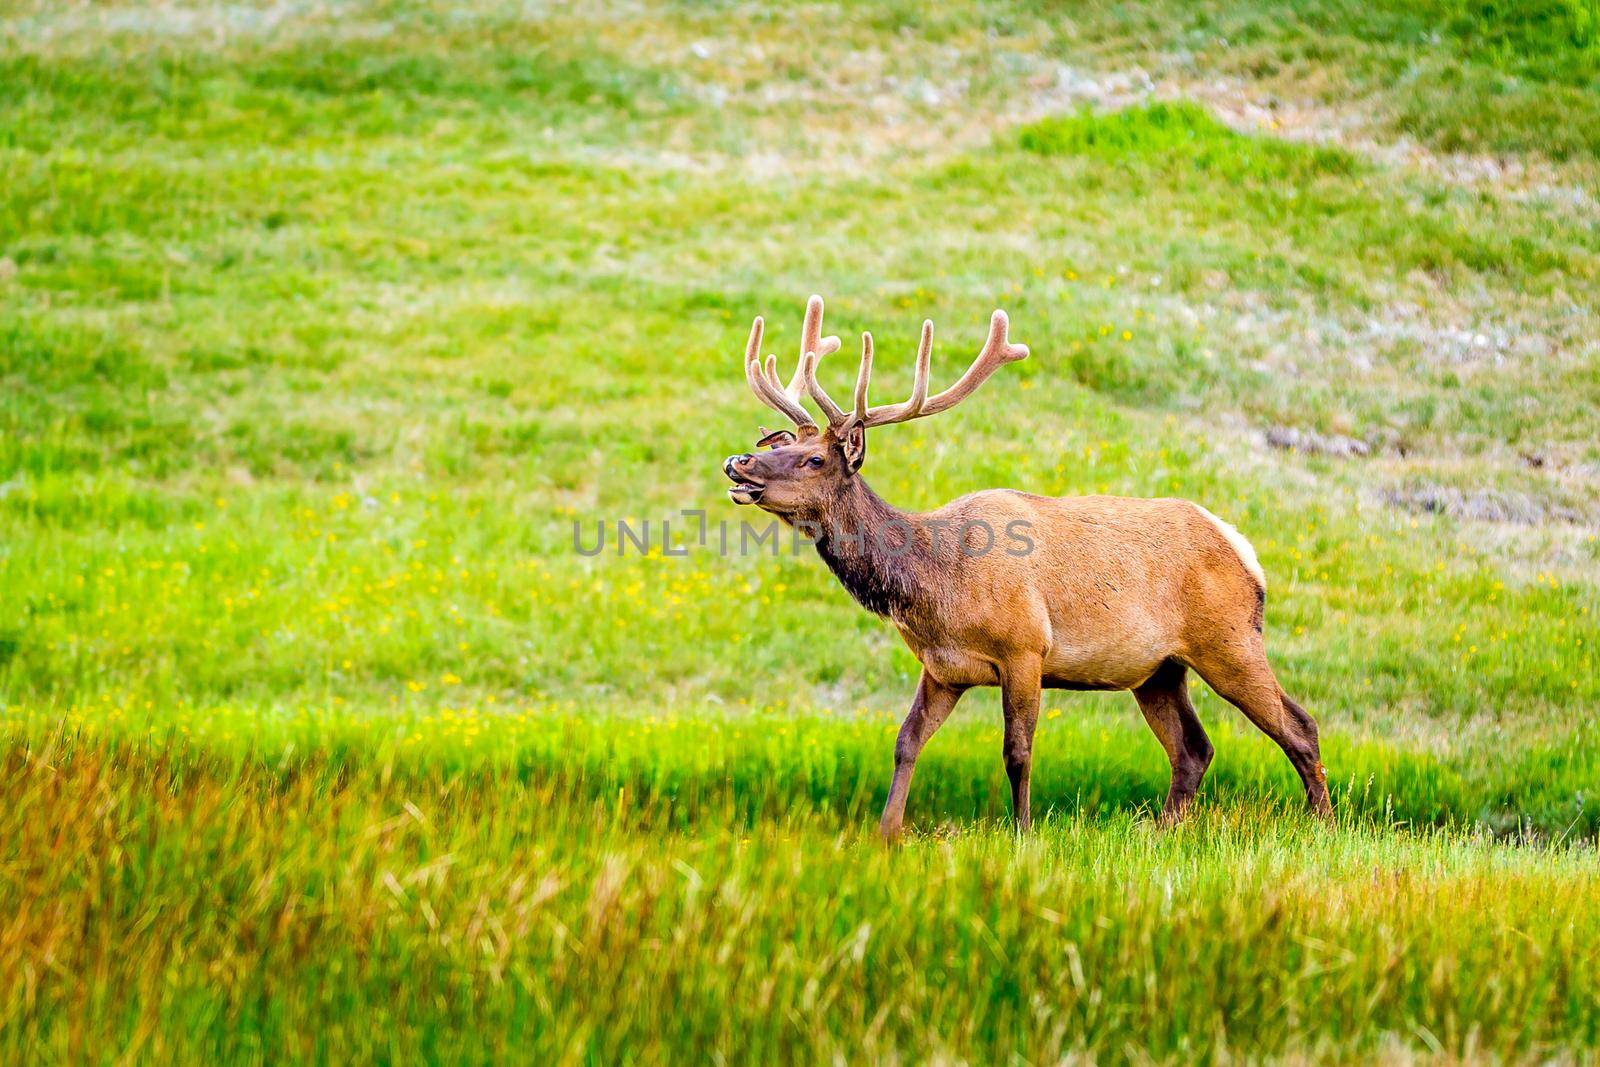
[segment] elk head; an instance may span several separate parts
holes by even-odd
[[[796,430],[763,431],[756,447],[770,450],[728,457],[723,469],[732,482],[730,497],[737,504],[754,504],[786,519],[802,512],[821,513],[853,479],[865,458],[867,429],[938,414],[963,401],[1002,365],[1027,357],[1028,347],[1007,342],[1008,320],[1003,310],[993,312],[988,337],[975,360],[955,384],[934,396],[928,396],[933,330],[931,320],[923,323],[910,398],[903,403],[870,407],[867,401],[873,362],[872,334],[862,334],[862,350],[851,412],[843,411],[818,384],[815,370],[821,358],[841,347],[837,337],[821,337],[823,300],[814,294],[807,303],[798,367],[786,387],[778,375],[776,356],[761,357],[763,318],[754,319],[744,358],[746,379],[757,398],[792,421]],[[803,389],[819,407],[828,421],[821,429],[800,402]]]

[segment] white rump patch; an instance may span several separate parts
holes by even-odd
[[[1264,592],[1266,587],[1265,576],[1252,545],[1235,527],[1221,519],[1204,507],[1196,504],[1197,510],[1214,525],[1235,550],[1247,570],[1255,579]]]

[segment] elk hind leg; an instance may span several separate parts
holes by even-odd
[[[1312,717],[1283,691],[1269,665],[1258,634],[1244,648],[1212,650],[1196,659],[1192,666],[1215,691],[1239,709],[1283,750],[1302,780],[1311,810],[1326,814],[1331,808],[1326,783],[1326,771],[1321,761],[1318,728]]]
[[[1178,661],[1168,660],[1148,680],[1133,691],[1142,714],[1167,753],[1171,767],[1171,782],[1161,815],[1161,822],[1167,826],[1178,822],[1189,807],[1212,760],[1214,750],[1188,696],[1187,668]]]

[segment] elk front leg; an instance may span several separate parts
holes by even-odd
[[[880,824],[880,832],[885,841],[891,842],[898,838],[902,828],[907,797],[915,763],[926,742],[951,713],[963,690],[944,685],[936,680],[924,669],[920,677],[914,700],[898,734],[895,751],[895,770]]]
[[[1032,746],[1038,716],[1041,693],[1041,661],[1035,656],[1025,660],[1002,665],[1001,672],[1002,699],[1004,718],[1004,760],[1012,791],[1013,815],[1018,830],[1025,832],[1031,828],[1031,809],[1030,786]]]

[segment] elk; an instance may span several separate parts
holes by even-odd
[[[1189,500],[1093,496],[1045,497],[1005,488],[975,492],[922,515],[902,512],[880,498],[860,475],[868,430],[943,413],[968,398],[1001,366],[1027,357],[1028,348],[1008,342],[1008,316],[996,309],[980,353],[953,386],[929,396],[933,323],[923,322],[910,398],[899,404],[869,406],[874,341],[865,332],[851,411],[841,409],[817,383],[817,364],[841,345],[836,337],[822,337],[823,302],[815,295],[807,301],[797,369],[786,386],[778,373],[776,356],[761,357],[763,319],[753,322],[744,358],[747,383],[761,401],[793,422],[794,430],[761,431],[757,452],[730,456],[723,465],[734,503],[760,506],[808,537],[824,562],[859,604],[892,622],[922,667],[916,692],[895,744],[893,776],[879,829],[887,841],[900,835],[914,766],[922,749],[969,687],[1000,686],[1004,720],[1003,753],[1017,829],[1029,829],[1032,748],[1042,689],[1130,690],[1171,762],[1171,780],[1160,818],[1168,826],[1184,816],[1213,757],[1213,748],[1188,696],[1187,675],[1191,669],[1281,747],[1301,778],[1311,810],[1327,814],[1330,806],[1316,723],[1280,686],[1264,652],[1265,579],[1253,548],[1234,528]],[[800,401],[807,394],[827,418],[822,430]]]

